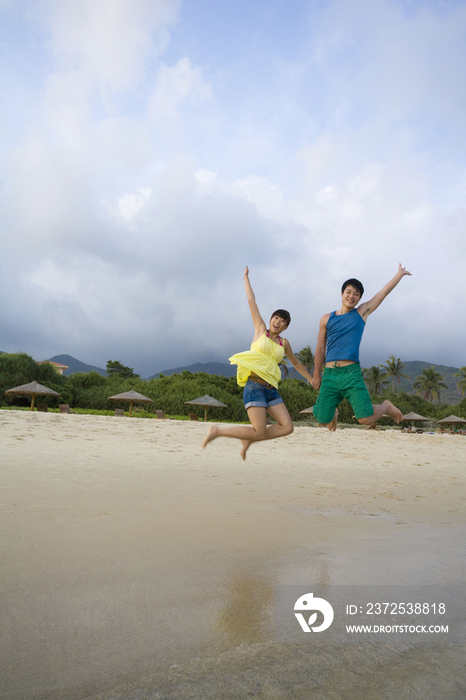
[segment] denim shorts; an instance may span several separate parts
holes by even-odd
[[[243,400],[246,409],[253,407],[260,407],[267,408],[284,402],[283,401],[274,385],[268,384],[263,385],[250,379],[249,379],[244,387],[243,394]]]

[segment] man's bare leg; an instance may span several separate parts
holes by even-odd
[[[338,410],[336,408],[335,413],[333,420],[329,423],[325,424],[323,423],[319,423],[319,426],[324,427],[328,427],[326,428],[330,431],[336,431],[337,427],[338,414]]]
[[[337,427],[338,414],[338,410],[336,408],[334,417],[331,423],[327,426],[329,431],[336,431]]]
[[[364,425],[370,425],[379,420],[385,413],[391,417],[398,423],[402,422],[403,416],[401,411],[390,402],[391,401],[386,400],[380,405],[373,405],[374,414],[371,416],[359,419],[358,418],[358,422]]]

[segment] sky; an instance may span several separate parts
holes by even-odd
[[[320,316],[339,307],[342,281],[355,276],[363,282],[367,301],[394,276],[400,263],[410,271],[369,319],[361,347],[361,365],[384,363],[389,356],[459,367],[466,365],[466,337],[463,302],[466,271],[466,0],[237,0],[231,3],[199,0],[0,0],[0,351],[28,353],[38,361],[65,353],[100,368],[115,359],[146,377],[163,370],[199,362],[228,362],[228,356],[249,348],[254,333],[242,279],[247,264],[259,308],[266,322],[277,307],[290,310],[292,321],[286,335],[294,351],[315,346]]]

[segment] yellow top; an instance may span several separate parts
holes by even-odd
[[[240,386],[244,386],[252,372],[277,388],[281,377],[281,373],[278,363],[281,362],[284,356],[284,346],[273,342],[268,336],[266,331],[257,341],[252,343],[249,351],[238,353],[229,358],[230,363],[238,365],[237,372],[237,382]]]

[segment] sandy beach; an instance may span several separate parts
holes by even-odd
[[[466,586],[466,436],[406,434],[393,430],[340,429],[335,433],[309,426],[297,427],[292,436],[251,446],[246,463],[239,458],[239,442],[219,438],[202,451],[205,423],[11,411],[0,411],[2,609],[1,698],[28,700],[108,700],[256,698],[270,700],[424,698],[457,700],[466,696],[465,637],[451,645],[434,638],[422,646],[393,638],[350,643],[292,644],[274,639],[274,587],[293,585],[326,586],[399,585]]]

